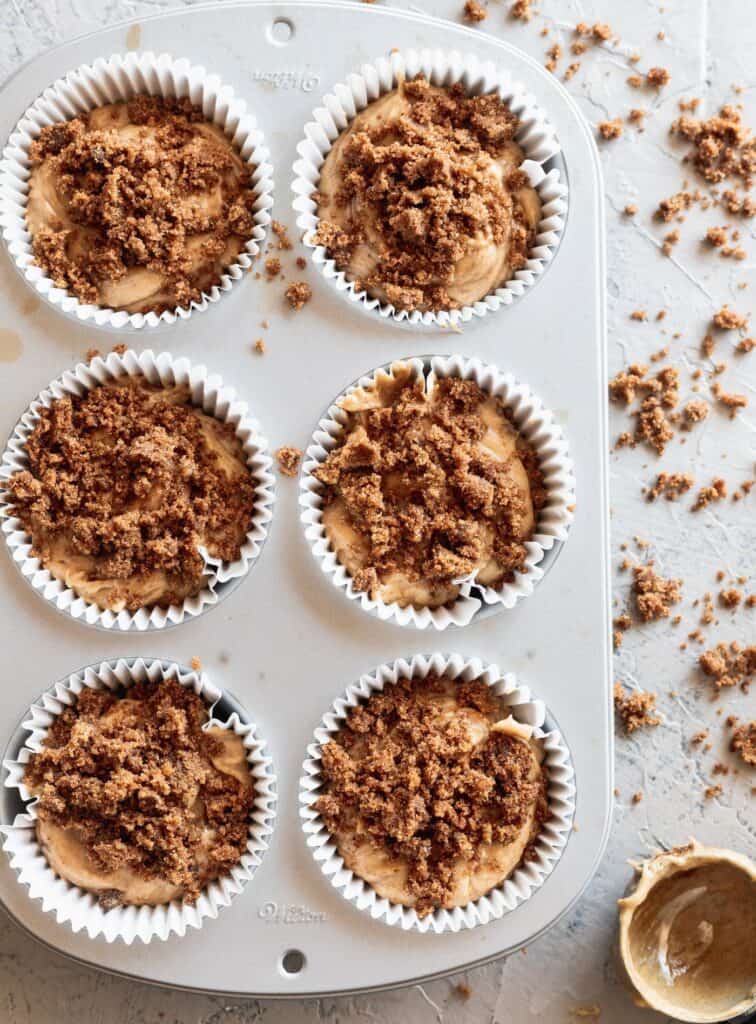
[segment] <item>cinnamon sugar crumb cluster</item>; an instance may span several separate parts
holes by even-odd
[[[751,678],[756,672],[756,646],[752,645],[744,647],[736,641],[728,645],[720,643],[713,648],[702,653],[699,658],[699,665],[704,674],[712,680],[717,689],[739,686],[746,692],[749,687]]]
[[[463,10],[464,19],[474,23],[479,23],[485,20],[488,14],[487,9],[475,0],[466,0]]]
[[[213,766],[211,758],[220,752],[218,741],[200,728],[209,718],[206,705],[197,694],[173,680],[139,683],[128,690],[128,707],[110,692],[85,688],[74,705],[55,718],[41,751],[31,755],[23,781],[38,798],[38,820],[76,831],[97,870],[109,873],[125,867],[144,879],[162,879],[181,889],[185,901],[193,904],[206,884],[233,868],[245,851],[254,789]],[[111,890],[100,897],[107,907],[120,903],[120,893]],[[198,800],[204,810],[200,817],[195,811]]]
[[[284,475],[290,477],[294,477],[298,474],[299,468],[303,454],[302,450],[293,446],[283,446],[274,453],[278,463],[279,471]]]
[[[635,420],[635,429],[633,434],[625,432],[618,438],[617,447],[634,447],[640,443],[646,443],[660,455],[674,435],[673,424],[668,412],[676,407],[678,400],[679,374],[674,367],[668,366],[661,369],[653,376],[647,376],[649,368],[646,364],[630,364],[626,371],[621,371],[609,382],[609,393],[612,400],[630,406],[640,395],[640,406],[631,412]]]
[[[285,290],[285,298],[291,308],[296,311],[301,310],[304,306],[312,297],[312,291],[311,287],[307,282],[301,281],[292,282]]]
[[[737,725],[734,729],[731,739],[730,747],[731,751],[738,754],[744,763],[750,766],[756,766],[756,720],[753,720],[748,723]]]
[[[646,565],[634,567],[633,594],[637,610],[644,623],[670,617],[671,606],[680,602],[682,598],[681,590],[682,580],[678,579],[664,579],[655,572],[653,561]]]
[[[189,389],[153,387],[143,380],[130,380],[100,386],[82,396],[67,396],[40,410],[39,419],[26,444],[30,468],[17,472],[8,482],[12,508],[32,538],[33,550],[45,564],[49,552],[62,544],[72,557],[85,556],[93,561],[89,579],[112,581],[111,601],[117,601],[122,587],[125,605],[131,612],[142,606],[127,585],[156,570],[165,575],[165,587],[156,604],[178,603],[202,587],[206,565],[198,547],[204,544],[212,556],[229,561],[237,559],[251,519],[256,488],[232,426],[204,415],[189,404]],[[228,450],[232,473],[205,435],[205,430]]]
[[[698,511],[706,507],[713,502],[717,502],[723,500],[727,495],[727,488],[726,481],[722,478],[714,478],[711,484],[700,489],[692,510]]]
[[[107,129],[92,129],[87,113],[65,122],[45,126],[29,148],[33,174],[44,163],[50,169],[72,225],[60,220],[33,232],[34,259],[53,280],[56,287],[67,289],[83,302],[98,304],[103,282],[119,282],[133,267],[158,272],[164,280],[159,297],[150,308],[156,312],[190,305],[221,278],[216,265],[235,239],[237,255],[254,232],[254,205],[256,198],[249,168],[243,165],[230,142],[196,132],[197,125],[206,123],[202,111],[187,100],[137,96],[126,105],[131,124],[152,130],[151,138],[129,137]],[[187,197],[201,197],[215,189],[222,191],[221,208],[210,211]],[[201,262],[197,264],[194,242],[200,237]]]
[[[658,726],[662,720],[654,713],[656,706],[656,695],[652,693],[643,691],[635,691],[626,696],[622,684],[615,683],[613,693],[615,710],[626,733],[631,734],[641,728]]]
[[[524,266],[535,235],[513,193],[527,184],[527,177],[519,170],[503,182],[490,173],[489,158],[497,159],[514,140],[521,121],[497,95],[467,96],[461,85],[435,90],[423,76],[402,84],[402,97],[410,104],[410,112],[391,119],[390,126],[382,122],[352,130],[341,151],[340,185],[334,197],[337,210],[347,211],[357,196],[380,224],[381,244],[374,267],[355,283],[356,289],[379,293],[398,309],[450,309],[458,306],[448,292],[457,263],[467,251],[471,238],[489,234],[495,246],[509,241],[509,262],[512,273]],[[322,218],[314,239],[341,268],[348,267],[354,253],[365,240],[364,220],[345,214],[342,225]]]
[[[688,473],[669,473],[663,472],[657,475],[656,481],[652,487],[648,489],[646,497],[648,501],[653,501],[662,494],[669,501],[675,501],[692,488],[695,479]]]
[[[549,817],[543,770],[532,779],[533,756],[527,743],[504,732],[492,730],[482,745],[471,744],[468,729],[458,718],[434,715],[425,696],[436,693],[442,698],[447,682],[432,674],[426,678],[389,683],[365,703],[351,710],[342,729],[322,747],[323,793],[314,804],[331,834],[358,832],[408,867],[407,886],[421,917],[444,905],[453,892],[454,868],[462,860],[474,863],[483,845],[493,843],[510,844],[521,831],[535,803],[537,826]],[[500,706],[484,683],[473,681],[454,685],[456,704],[487,716],[501,713]]]

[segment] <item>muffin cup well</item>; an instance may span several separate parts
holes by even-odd
[[[530,93],[507,72],[470,54],[434,49],[409,49],[361,66],[360,71],[334,87],[313,112],[313,120],[306,125],[293,168],[294,210],[312,261],[333,288],[365,312],[382,319],[417,328],[455,327],[472,322],[511,304],[536,283],[557,251],[566,220],[569,191],[557,165],[547,171],[543,165],[559,157],[560,147],[554,130]],[[495,92],[522,121],[516,140],[526,154],[522,167],[542,202],[542,217],[525,267],[491,293],[475,303],[457,309],[422,312],[402,310],[358,290],[322,247],[312,240],[320,222],[312,195],[318,187],[322,165],[334,142],[355,116],[372,102],[397,87],[402,80],[422,74],[435,86],[450,86],[460,82],[471,96]]]
[[[383,620],[407,627],[444,629],[468,624],[484,608],[512,608],[518,601],[532,593],[535,586],[546,573],[540,564],[547,552],[566,541],[574,515],[575,491],[574,468],[564,436],[554,417],[526,387],[512,376],[478,360],[454,355],[399,360],[362,377],[339,396],[319,422],[303,460],[300,488],[301,519],[307,538],[323,572],[351,599],[359,602],[361,608]],[[369,387],[382,377],[392,377],[398,368],[410,366],[415,377],[424,376],[430,386],[434,380],[453,376],[475,381],[484,392],[500,397],[505,407],[511,410],[514,424],[522,436],[531,443],[538,455],[548,496],[546,505],[539,512],[534,535],[525,545],[527,570],[497,589],[481,586],[472,580],[461,583],[459,597],[450,605],[434,609],[406,607],[372,598],[367,592],[355,590],[351,577],[332,549],[322,523],[324,487],[312,473],[338,444],[349,417],[338,403],[359,388]]]
[[[109,329],[137,329],[170,325],[183,320],[219,301],[251,268],[271,220],[270,209],[273,204],[272,168],[262,134],[253,116],[246,112],[246,103],[234,95],[233,89],[202,67],[191,65],[187,60],[147,52],[114,55],[80,67],[53,83],[27,110],[10,136],[0,161],[0,224],[11,256],[18,270],[43,299],[72,318]],[[252,178],[257,196],[254,211],[255,229],[236,261],[224,270],[219,283],[202,295],[201,301],[160,313],[132,313],[80,302],[74,295],[57,285],[34,261],[31,236],[25,220],[31,170],[29,148],[44,126],[69,119],[97,107],[146,94],[168,98],[186,98],[201,108],[206,118],[221,128],[253,171]]]
[[[205,674],[185,669],[173,662],[148,659],[119,659],[82,669],[56,684],[32,705],[23,727],[29,734],[16,759],[4,762],[5,786],[16,789],[27,807],[10,826],[2,827],[3,845],[20,884],[28,888],[30,899],[41,899],[43,911],[54,914],[59,924],[69,924],[74,933],[85,930],[90,938],[103,937],[108,943],[119,939],[129,945],[137,938],[145,943],[175,934],[183,936],[188,928],[199,928],[206,919],[215,917],[252,878],[268,846],[275,815],[275,775],[263,741],[256,736],[256,726],[233,713],[221,721],[213,716],[224,692],[211,683]],[[30,755],[41,750],[49,727],[64,709],[74,704],[84,688],[121,690],[141,681],[153,681],[171,678],[198,694],[209,707],[210,720],[204,728],[221,727],[233,730],[243,741],[256,793],[250,820],[246,852],[230,872],[207,885],[193,905],[176,900],[160,906],[126,906],[103,909],[95,895],[60,878],[49,865],[36,837],[37,803],[22,782]]]
[[[129,350],[123,354],[111,353],[105,358],[96,357],[89,364],[81,363],[51,383],[34,401],[16,425],[0,462],[0,525],[13,561],[34,589],[58,610],[87,625],[108,629],[141,631],[165,628],[197,616],[216,604],[247,574],[261,552],[273,514],[274,484],[267,440],[259,433],[256,421],[248,416],[246,404],[237,400],[234,389],[223,387],[220,377],[209,374],[204,365],[191,365],[187,359],[175,359],[168,353],[154,354],[150,349],[138,354]],[[239,559],[233,562],[208,562],[208,582],[197,595],[185,599],[181,605],[115,612],[88,602],[51,574],[32,552],[32,538],[12,511],[5,483],[13,474],[28,467],[26,444],[40,417],[41,409],[66,396],[81,396],[101,385],[126,376],[144,379],[152,385],[182,385],[189,388],[193,405],[222,422],[233,424],[244,451],[248,467],[256,483],[255,502],[252,518]]]
[[[333,886],[356,907],[383,923],[421,932],[455,932],[499,919],[531,896],[551,873],[562,854],[570,834],[575,807],[574,771],[569,751],[559,732],[548,724],[544,702],[532,699],[529,689],[518,685],[515,675],[502,673],[498,667],[459,655],[434,653],[383,664],[351,686],[332,705],[315,730],[313,743],[308,746],[300,786],[300,816],[307,843],[323,873]],[[314,805],[320,795],[322,783],[322,747],[343,727],[349,711],[391,682],[404,678],[425,678],[431,673],[461,681],[477,680],[486,684],[502,700],[516,721],[532,726],[534,737],[541,741],[548,775],[547,796],[551,817],[544,825],[534,845],[534,857],[521,864],[503,883],[475,901],[451,910],[439,909],[422,918],[415,910],[384,899],[368,884],[346,867],[334,841]]]

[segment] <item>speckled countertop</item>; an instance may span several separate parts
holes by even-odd
[[[756,856],[756,773],[734,772],[722,710],[752,719],[756,714],[756,694],[730,693],[716,704],[696,665],[700,646],[678,647],[701,617],[691,603],[709,590],[717,597],[716,573],[751,576],[743,591],[756,593],[756,493],[737,503],[728,499],[692,515],[690,494],[679,502],[646,503],[642,491],[660,470],[691,472],[698,487],[724,476],[731,492],[753,475],[756,458],[756,355],[734,355],[737,333],[722,335],[713,359],[729,364],[720,378],[724,391],[747,394],[750,405],[732,421],[718,409],[681,444],[675,439],[661,458],[642,448],[614,453],[611,462],[612,545],[617,613],[626,606],[629,580],[618,568],[626,542],[629,556],[653,557],[661,574],[684,579],[680,626],[659,622],[631,629],[615,659],[616,676],[629,687],[656,691],[664,722],[657,728],[617,737],[617,795],[611,839],[599,873],[574,911],[538,943],[504,961],[451,980],[370,997],[299,1003],[230,1003],[226,999],[175,993],[117,979],[72,965],[43,949],[0,917],[0,1022],[46,1024],[63,1020],[209,1024],[246,1024],[263,1018],[273,1024],[292,1021],[481,1022],[520,1024],[576,1020],[576,1008],[600,1007],[600,1020],[618,1024],[653,1019],[653,1015],[634,1006],[618,980],[612,950],[616,924],[615,901],[632,877],[628,859],[695,837]],[[600,143],[605,178],[608,239],[609,357],[612,373],[669,345],[669,360],[680,370],[682,400],[694,397],[692,370],[702,368],[699,397],[710,397],[707,379],[715,363],[701,355],[700,343],[712,314],[726,302],[742,314],[754,310],[756,221],[739,221],[745,260],[724,259],[701,244],[706,228],[728,222],[721,210],[696,211],[679,226],[681,238],[669,258],[660,251],[664,236],[673,226],[652,220],[658,200],[679,190],[685,177],[680,148],[667,134],[680,99],[698,96],[705,114],[730,101],[744,104],[746,124],[756,124],[756,79],[752,61],[756,11],[736,0],[599,0],[535,0],[533,21],[525,25],[506,16],[510,0],[491,1],[480,31],[503,35],[542,61],[555,41],[565,50],[557,71],[560,76],[573,59],[582,65],[567,85],[591,123],[626,115],[632,106],[648,110],[643,134],[627,124],[620,140]],[[45,48],[83,32],[177,6],[174,0],[0,0],[0,81]],[[756,610],[715,608],[719,623],[704,630],[707,640],[755,642]],[[609,22],[620,46],[592,47],[578,58],[568,54],[575,22]],[[642,54],[638,67],[667,66],[672,80],[661,92],[637,92],[626,84],[634,51]],[[406,6],[457,20],[463,0],[421,0]],[[612,410],[612,436],[630,425],[624,411]],[[712,749],[691,746],[691,736],[707,728]],[[720,796],[706,800],[704,790],[715,782],[723,785]],[[712,775],[717,760],[732,767],[728,775]],[[636,308],[649,311],[646,323],[630,318]],[[467,1000],[455,988],[460,981],[471,988]],[[645,552],[637,549],[635,535],[651,543]],[[628,203],[639,207],[633,218],[622,213]]]

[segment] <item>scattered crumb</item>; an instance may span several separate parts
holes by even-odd
[[[517,0],[510,6],[509,11],[510,16],[524,22],[528,22],[532,19],[533,15],[532,11],[530,10],[533,0]]]
[[[704,791],[704,795],[706,799],[713,799],[721,795],[723,791],[723,788],[721,784],[718,784],[707,787]]]
[[[630,314],[631,318],[636,321],[643,322],[647,321],[648,319],[647,311],[643,309],[636,309]]]
[[[655,572],[653,560],[646,565],[634,567],[634,578],[632,590],[638,612],[644,622],[648,622],[670,617],[671,606],[680,602],[682,595],[680,589],[683,580],[677,579],[664,579]]]
[[[749,765],[756,766],[756,719],[746,724],[740,725],[734,730],[730,746],[731,751],[738,754],[743,761]]]
[[[739,315],[726,304],[714,314],[712,321],[714,326],[722,330],[748,329],[748,317]]]
[[[277,239],[277,248],[280,250],[290,250],[293,246],[288,234],[288,230],[284,224],[278,220],[273,219],[271,223],[271,228]]]
[[[727,608],[735,608],[739,606],[743,600],[743,596],[741,591],[735,588],[730,588],[719,592],[719,600],[722,605]]]
[[[621,683],[614,683],[614,703],[615,711],[619,718],[626,733],[630,734],[641,728],[658,726],[662,720],[654,713],[656,702],[656,694],[644,691],[632,692],[626,697]]]
[[[279,470],[284,476],[293,477],[297,476],[303,453],[299,448],[292,446],[283,446],[274,453],[278,463]]]
[[[639,804],[643,800],[643,795],[642,791],[638,791],[632,795],[632,804],[635,805]]]
[[[196,656],[191,657],[190,666],[194,671],[198,672],[202,670],[202,663],[200,658]]]
[[[255,341],[253,346],[254,350],[257,354],[261,355],[265,354],[267,348],[266,344],[262,338],[255,339]]]
[[[312,298],[312,290],[309,284],[303,281],[292,282],[286,289],[285,297],[290,306],[296,311],[301,310],[306,303]]]
[[[741,394],[724,392],[717,381],[711,383],[711,391],[716,400],[727,408],[731,419],[735,418],[739,409],[747,407],[748,402],[747,395]]]
[[[693,511],[697,511],[708,506],[710,503],[723,500],[727,495],[727,486],[724,478],[714,478],[711,484],[700,489],[699,493],[692,508]]]
[[[627,204],[624,208],[624,214],[628,216],[632,216],[638,213],[638,209],[637,205],[633,204]]]
[[[463,17],[467,20],[474,23],[480,23],[486,19],[488,12],[477,0],[466,0],[463,10]]]
[[[548,59],[545,65],[546,69],[552,73],[556,71],[559,59],[561,58],[563,51],[561,46],[559,43],[555,43],[547,52]]]
[[[699,665],[705,675],[712,679],[717,689],[739,685],[746,692],[751,678],[756,671],[756,645],[744,647],[735,640],[729,646],[720,642],[716,647],[703,652],[699,658]]]
[[[611,120],[598,123],[598,130],[602,139],[607,140],[619,139],[623,133],[623,122],[621,116]]]
[[[669,473],[663,472],[658,475],[655,483],[647,492],[647,501],[653,501],[662,494],[669,501],[676,501],[694,485],[694,478],[688,473]]]
[[[646,75],[646,82],[651,86],[657,89],[667,85],[671,79],[671,75],[668,69],[661,67],[654,67],[649,69]]]
[[[265,271],[268,279],[272,279],[281,273],[282,266],[280,258],[274,256],[266,259],[265,264]]]

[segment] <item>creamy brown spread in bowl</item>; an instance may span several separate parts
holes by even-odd
[[[187,100],[141,95],[127,102],[108,104],[64,122],[46,125],[28,149],[31,166],[26,217],[35,262],[53,281],[83,303],[134,313],[160,312],[186,308],[219,283],[224,269],[235,262],[255,230],[254,206],[257,199],[249,168],[225,133]]]
[[[494,93],[468,97],[462,85],[434,86],[421,75],[400,85],[365,107],[338,137],[324,159],[315,195],[319,223],[313,239],[359,289],[399,310],[438,311],[467,307],[495,291],[525,265],[541,218],[541,201],[521,167],[525,155],[515,140],[521,123],[505,102]]]
[[[545,821],[550,817],[546,794],[547,781],[540,745],[531,728],[516,721],[500,699],[481,681],[463,682],[431,674],[423,679],[402,679],[386,686],[349,711],[343,724],[321,748],[321,787],[314,806],[333,838],[346,867],[391,903],[413,908],[421,918],[440,908],[463,907],[502,883],[529,855]]]
[[[485,393],[475,381],[452,377],[437,379],[429,387],[410,364],[396,363],[391,374],[376,375],[370,385],[353,390],[337,402],[347,417],[337,443],[311,472],[323,488],[322,526],[334,553],[351,576],[354,589],[399,607],[435,608],[451,604],[460,593],[460,581],[470,577],[482,586],[497,588],[525,569],[526,547],[547,497],[535,449],[520,435],[501,399]]]
[[[30,756],[22,781],[36,801],[37,839],[52,870],[71,884],[95,894],[104,909],[122,905],[157,906],[177,899],[194,904],[205,885],[231,871],[246,851],[255,792],[243,740],[232,731],[218,727],[202,729],[209,719],[208,709],[201,697],[172,678],[132,685],[121,695],[85,686],[73,705],[63,710],[49,728],[42,749]]]
[[[228,563],[238,558],[253,516],[257,486],[234,428],[192,405],[188,386],[153,386],[141,377],[122,377],[79,395],[65,395],[40,408],[37,421],[25,444],[28,467],[13,474],[7,483],[8,504],[31,538],[32,551],[49,573],[91,604],[114,612],[177,605],[207,585],[208,569],[204,554]]]
[[[620,957],[628,978],[636,993],[636,1001],[676,1020],[700,1024],[712,1024],[732,1019],[756,1009],[756,864],[746,856],[727,850],[709,847],[694,842],[657,855],[637,866],[638,876],[633,892],[619,901],[619,927]]]

